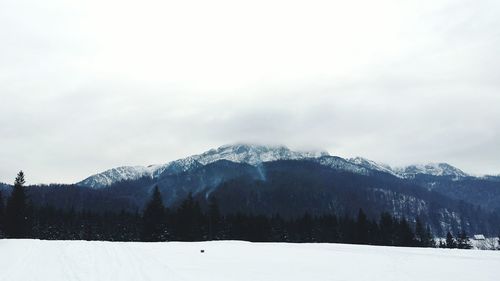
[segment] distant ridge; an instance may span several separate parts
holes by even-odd
[[[122,181],[136,180],[142,178],[157,178],[162,175],[175,174],[183,172],[221,160],[225,160],[237,163],[244,163],[255,166],[261,163],[282,160],[309,160],[334,168],[362,174],[368,174],[374,171],[386,173],[402,178],[413,178],[418,175],[447,176],[457,179],[471,176],[457,168],[445,163],[433,163],[422,165],[414,165],[392,168],[391,166],[360,157],[348,159],[344,159],[340,157],[332,156],[326,151],[294,151],[283,145],[267,145],[245,144],[241,143],[221,146],[215,149],[211,149],[200,154],[169,162],[165,164],[145,166],[124,166],[110,169],[100,173],[91,176],[77,183],[77,185],[98,189],[103,188]]]

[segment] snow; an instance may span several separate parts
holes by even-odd
[[[150,167],[136,166],[124,166],[107,170],[107,171],[91,176],[80,182],[77,184],[93,188],[98,188],[111,185],[116,182],[128,180],[135,180],[144,177],[151,177],[153,171]]]
[[[264,162],[283,160],[311,160],[334,169],[347,171],[364,175],[368,175],[373,171],[378,171],[388,173],[394,176],[402,178],[413,178],[418,174],[424,174],[436,176],[451,176],[455,179],[459,179],[470,176],[457,168],[445,163],[434,163],[413,165],[393,168],[391,166],[360,157],[345,159],[334,156],[330,156],[327,152],[321,151],[293,151],[284,146],[271,146],[247,144],[233,144],[222,146],[216,149],[212,149],[200,154],[169,162],[165,164],[151,165],[146,167],[140,166],[130,166],[114,168],[92,176],[78,183],[80,185],[95,188],[100,188],[108,186],[120,181],[135,180],[144,177],[158,178],[164,175],[170,175],[188,171],[195,168],[221,160],[226,160],[238,163],[244,163],[257,166]]]
[[[487,251],[386,247],[334,244],[253,243],[236,241],[198,242],[194,243],[182,242],[153,243],[64,241],[10,240],[0,240],[0,280],[16,281],[35,280],[67,281],[76,280],[110,281],[108,280],[133,281],[147,280],[196,281],[210,280],[219,281],[242,281],[313,280],[317,281],[326,280],[358,280],[384,281],[397,280],[425,280],[484,281],[498,280],[498,266],[500,262],[500,251]],[[206,253],[199,253],[203,248]]]
[[[270,146],[243,144],[236,144],[232,145],[225,145],[216,149],[212,149],[199,155],[194,155],[181,159],[169,162],[165,164],[151,165],[146,167],[140,166],[128,166],[115,168],[89,177],[77,184],[93,188],[101,188],[109,186],[117,182],[129,180],[135,180],[144,177],[158,178],[162,175],[169,174],[175,174],[187,171],[194,168],[221,160],[226,160],[238,163],[244,163],[252,165],[258,165],[264,162],[283,160],[289,160],[310,159],[324,156],[328,156],[328,152],[314,151],[293,151],[284,146]]]
[[[313,160],[324,166],[332,168],[337,170],[341,170],[350,172],[364,175],[368,175],[370,174],[370,170],[364,167],[354,163],[352,163],[342,158],[333,156],[326,156],[318,158]]]
[[[392,167],[386,164],[381,163],[360,157],[348,159],[351,163],[364,167],[371,170],[374,170],[391,174],[394,176],[402,178],[414,178],[418,174],[422,174],[436,176],[450,176],[457,180],[463,178],[470,176],[470,175],[457,168],[450,165],[446,163],[439,163],[417,164],[399,167]]]
[[[464,178],[470,176],[461,170],[446,163],[429,163],[427,164],[419,164],[396,168],[393,169],[396,173],[406,178],[411,178],[418,174],[423,174],[437,176],[450,176],[456,179]]]
[[[479,239],[473,238],[475,239],[469,239],[470,244],[471,244],[474,249],[485,250],[500,250],[500,245],[499,241],[497,237],[489,237],[487,238],[483,236],[485,235],[480,235],[483,237]]]
[[[401,176],[395,172],[389,165],[381,163],[375,162],[375,161],[360,157],[358,157],[354,158],[348,159],[351,163],[364,167],[368,169],[374,170],[387,173],[399,177]]]
[[[191,156],[199,162],[205,165],[220,160],[226,160],[238,163],[246,163],[252,165],[257,165],[263,162],[282,160],[297,160],[302,159],[315,158],[329,155],[325,152],[307,151],[298,152],[300,151],[293,151],[284,146],[269,146],[245,144],[237,144],[235,145],[226,145],[222,146],[217,149],[213,149],[199,155]]]
[[[474,240],[485,240],[485,236],[481,234],[478,234],[473,236]]]

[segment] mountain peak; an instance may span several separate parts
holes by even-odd
[[[247,144],[240,143],[224,145],[216,149],[212,149],[200,154],[158,165],[150,165],[146,167],[140,166],[129,166],[114,168],[98,174],[89,177],[78,183],[80,185],[95,188],[100,188],[112,185],[117,182],[123,181],[134,180],[145,177],[158,178],[163,175],[176,174],[183,172],[221,160],[226,160],[239,163],[244,163],[252,165],[257,165],[263,162],[282,160],[294,160],[316,158],[330,155],[326,152],[318,151],[293,151],[282,145],[267,145]]]
[[[416,164],[398,168],[393,169],[398,173],[406,177],[413,177],[418,174],[423,174],[435,176],[450,176],[456,178],[461,178],[469,176],[468,174],[457,168],[449,164],[445,163],[429,163],[425,164]]]
[[[360,166],[362,166],[369,169],[387,173],[397,176],[398,176],[390,166],[386,164],[381,163],[361,157],[354,157],[356,158],[352,158],[348,159],[350,162]]]
[[[199,155],[191,156],[202,164],[206,164],[220,160],[226,160],[254,165],[259,163],[280,160],[295,160],[300,159],[315,158],[330,155],[326,152],[322,151],[291,151],[288,147],[281,145],[264,145],[239,143],[237,144],[230,144],[221,146],[216,149],[212,149]]]
[[[93,188],[98,188],[111,185],[116,182],[130,180],[135,180],[144,177],[150,177],[155,167],[151,166],[146,167],[140,166],[123,166],[121,167],[113,168],[105,171],[101,173],[91,176],[78,183],[80,185],[81,185]]]
[[[376,162],[365,158],[359,157],[349,159],[350,162],[363,167],[370,169],[388,173],[398,177],[405,178],[412,178],[419,174],[435,176],[450,176],[457,179],[462,178],[470,176],[458,168],[446,163],[439,163],[417,164],[399,167],[392,167],[386,164]]]

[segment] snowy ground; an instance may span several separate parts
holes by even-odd
[[[87,280],[91,281],[152,280],[190,280],[197,281],[208,280],[223,281],[264,280],[275,281],[284,280],[288,281],[353,280],[365,281],[442,280],[464,281],[499,280],[500,251],[457,250],[362,246],[338,244],[296,244],[274,243],[254,243],[231,241],[188,243],[173,242],[167,243],[127,243],[70,241],[6,240],[0,240],[0,281],[33,281],[37,280],[56,281]],[[202,248],[206,253],[199,253]]]

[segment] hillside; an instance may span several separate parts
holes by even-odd
[[[500,230],[500,182],[497,177],[474,177],[453,166],[443,163],[394,167],[359,157],[348,159],[330,155],[326,152],[304,151],[293,151],[283,146],[272,146],[238,144],[223,146],[195,155],[158,165],[121,167],[110,169],[72,185],[31,186],[28,190],[30,199],[35,206],[50,206],[67,210],[98,212],[141,212],[154,187],[159,186],[166,207],[175,208],[191,193],[205,208],[210,197],[216,197],[224,214],[245,213],[271,216],[277,214],[286,218],[298,217],[307,212],[314,215],[330,214],[354,216],[361,207],[371,219],[376,219],[384,212],[415,222],[417,217],[430,226],[434,235],[443,236],[448,232],[457,233],[462,230],[472,234],[479,233],[496,236]],[[9,187],[4,186],[7,196]]]

